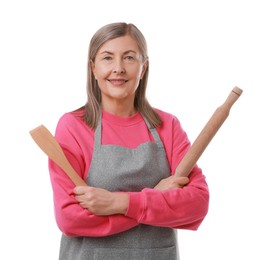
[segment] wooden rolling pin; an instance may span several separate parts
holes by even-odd
[[[175,175],[182,177],[187,177],[190,173],[192,169],[214,136],[217,132],[228,116],[232,106],[240,96],[243,92],[239,87],[235,87],[230,93],[225,102],[219,107],[215,111],[196,139],[187,152],[177,167],[175,171]]]

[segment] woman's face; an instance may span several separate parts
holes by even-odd
[[[91,63],[91,68],[98,83],[98,85],[101,91],[103,105],[105,102],[120,101],[125,101],[133,106],[135,93],[140,81],[144,74],[146,69],[146,63],[143,59],[136,42],[129,35],[116,38],[105,43],[99,50],[96,55],[94,63]]]

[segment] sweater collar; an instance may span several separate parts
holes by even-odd
[[[102,117],[103,121],[107,121],[112,124],[122,126],[130,126],[138,123],[142,121],[143,119],[140,113],[138,112],[137,112],[133,115],[128,117],[124,117],[115,115],[103,110],[102,113]]]

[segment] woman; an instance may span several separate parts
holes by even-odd
[[[178,249],[176,237],[176,229],[196,230],[202,222],[208,211],[209,194],[207,184],[200,168],[196,165],[188,178],[178,178],[173,175],[176,167],[190,146],[190,143],[177,118],[170,114],[151,107],[145,96],[148,77],[149,64],[145,39],[136,26],[124,23],[113,23],[100,28],[91,39],[88,60],[88,79],[87,84],[88,100],[85,106],[75,111],[64,114],[58,122],[55,136],[60,143],[73,167],[87,183],[89,187],[75,187],[62,170],[50,160],[49,167],[54,196],[55,214],[57,223],[62,233],[59,259],[109,259],[164,259],[171,260],[178,259]]]

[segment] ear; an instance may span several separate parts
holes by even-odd
[[[96,80],[97,80],[97,78],[95,70],[95,65],[93,61],[91,60],[90,59],[89,64],[90,68]]]
[[[141,75],[140,79],[141,78],[142,79],[146,72],[148,65],[148,61],[147,58],[143,64]]]

